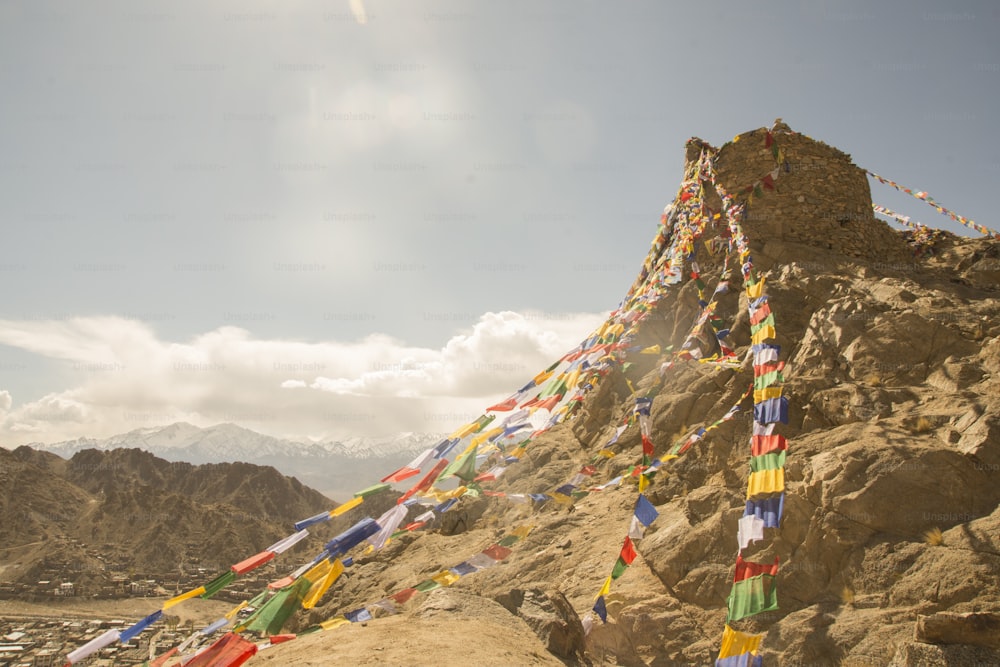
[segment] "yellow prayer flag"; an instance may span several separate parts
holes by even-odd
[[[178,604],[184,601],[202,594],[206,591],[204,585],[176,596],[164,602],[162,609],[165,611]]]
[[[329,512],[330,517],[335,517],[345,513],[351,509],[363,503],[364,497],[362,496],[358,496],[340,505]]]
[[[726,623],[720,648],[719,659],[723,659],[749,653],[756,655],[759,651],[759,648],[764,635],[763,634],[753,635],[734,630]]]
[[[518,537],[522,539],[528,536],[535,526],[526,524],[518,527],[511,531],[509,535]]]
[[[643,354],[657,355],[661,354],[661,346],[658,344],[651,346],[642,349],[640,353]]]
[[[441,586],[446,587],[451,585],[460,579],[460,576],[448,570],[445,570],[431,577],[431,579],[439,583]]]
[[[553,375],[554,371],[550,370],[546,370],[539,373],[533,378],[533,381],[536,386],[542,384],[547,380]]]
[[[765,278],[761,277],[755,284],[746,287],[746,291],[748,298],[755,299],[763,295],[763,291],[765,283]]]
[[[450,439],[457,438],[461,439],[476,432],[480,425],[476,422],[473,423],[467,424],[454,431],[449,437]]]
[[[612,580],[612,577],[609,576],[605,581],[595,599],[600,597],[609,594]]]
[[[350,621],[343,616],[339,616],[320,623],[320,627],[324,630],[328,630],[336,628],[345,625],[350,624]]]
[[[750,498],[760,494],[764,494],[775,493],[784,491],[784,468],[764,470],[751,473],[748,482],[748,488],[747,497]]]
[[[644,492],[649,485],[649,481],[646,475],[640,473],[638,481],[638,489],[640,493]]]
[[[606,458],[611,458],[615,456],[614,452],[608,449],[602,449],[597,452],[597,455]]]
[[[493,437],[502,433],[505,429],[497,427],[482,433],[473,438],[470,445],[470,449],[478,446]]]
[[[553,500],[561,504],[566,505],[572,504],[573,501],[571,497],[562,493],[552,492],[550,496]]]
[[[757,332],[752,335],[751,340],[752,344],[756,345],[761,343],[768,339],[776,337],[776,332],[773,326],[767,325],[760,328]]]
[[[755,404],[769,399],[782,397],[783,387],[768,387],[763,389],[754,390],[753,395],[753,400]]]
[[[524,446],[519,446],[511,452],[510,456],[515,457],[513,458],[518,458],[522,457],[525,453],[526,449]]]
[[[339,558],[331,564],[328,558],[323,561],[327,566],[321,578],[313,579],[309,578],[309,574],[315,572],[319,566],[312,568],[305,576],[314,583],[303,598],[302,605],[303,609],[309,609],[313,608],[326,592],[332,584],[344,572],[344,566]]]

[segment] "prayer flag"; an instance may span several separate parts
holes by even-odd
[[[391,484],[384,483],[375,484],[355,493],[353,498],[366,498],[391,488]]]
[[[372,535],[379,532],[380,526],[371,517],[366,517],[350,528],[337,536],[326,544],[326,553],[330,558],[340,556]]]
[[[626,535],[620,555],[621,559],[627,564],[631,564],[637,556],[637,552],[635,550],[630,538]]]
[[[272,560],[275,556],[274,552],[264,551],[231,566],[231,570],[238,575],[242,575]]]
[[[404,505],[393,505],[391,508],[381,515],[377,521],[380,530],[376,533],[368,537],[367,540],[375,549],[381,549],[396,530],[409,511],[408,507]]]
[[[432,579],[438,582],[441,586],[446,587],[451,585],[457,581],[461,576],[448,570],[445,570],[433,576]]]
[[[505,560],[510,555],[511,551],[509,548],[503,547],[497,544],[495,544],[481,552],[498,562]]]
[[[754,405],[754,420],[763,424],[777,422],[788,423],[788,404],[787,397],[783,397],[770,399]]]
[[[331,518],[339,516],[360,505],[364,502],[364,496],[356,495],[357,496],[348,501],[339,505],[329,512]]]
[[[601,619],[603,623],[607,623],[607,612],[604,595],[597,598],[593,610],[598,616]]]
[[[373,618],[370,612],[365,608],[361,608],[351,612],[345,613],[344,616],[348,621],[354,623],[370,621]]]
[[[750,467],[752,472],[760,472],[766,470],[776,470],[784,467],[787,451],[779,451],[752,457],[750,460]]]
[[[238,667],[246,662],[257,653],[258,647],[254,643],[243,638],[233,632],[229,632],[189,661],[184,663],[185,667]]]
[[[398,604],[404,604],[418,592],[416,589],[411,587],[402,590],[390,596],[390,598]]]
[[[744,518],[753,517],[762,522],[762,527],[775,528],[779,527],[781,517],[783,512],[784,492],[783,494],[763,498],[747,500]]]
[[[741,555],[737,554],[734,582],[742,581],[748,578],[764,574],[768,574],[776,577],[779,565],[779,558],[776,556],[772,564],[766,563],[757,563],[743,560]]]
[[[303,529],[273,544],[265,550],[276,554],[280,554],[286,551],[303,539],[309,535],[308,530]]]
[[[119,630],[115,629],[111,629],[91,640],[84,645],[67,654],[67,660],[70,664],[74,664],[118,640],[120,636]]]
[[[784,468],[767,469],[756,472],[751,472],[748,482],[747,498],[751,498],[758,495],[776,493],[780,492],[784,490]]]
[[[763,530],[765,526],[764,521],[752,514],[750,515],[745,515],[739,520],[738,527],[738,544],[741,551],[747,547],[751,542],[765,539],[764,538]]]
[[[611,574],[611,579],[617,579],[624,573],[628,566],[620,556],[616,561]]]
[[[200,586],[200,587],[193,589],[169,599],[163,603],[162,610],[166,610],[191,598],[199,596],[206,592],[205,586]],[[271,553],[271,557],[273,558],[273,553],[268,552],[266,553]]]
[[[727,600],[728,610],[727,621],[731,622],[766,611],[774,610],[778,608],[774,576],[766,573],[739,581],[734,583],[730,594]]]
[[[200,596],[204,598],[210,598],[234,581],[238,577],[235,571],[230,570],[221,574],[204,586],[205,590]]]
[[[139,621],[129,628],[121,632],[119,638],[122,643],[127,643],[133,638],[137,636],[145,629],[160,619],[163,615],[162,609],[151,614]]]
[[[655,508],[644,495],[640,494],[637,500],[635,508],[635,515],[642,524],[647,527],[658,517],[658,512]]]
[[[304,609],[312,609],[343,572],[345,568],[341,560],[337,559],[331,562],[329,559],[325,559],[303,575],[311,584],[303,596],[302,605]]]
[[[752,635],[734,630],[727,623],[725,627],[720,648],[719,659],[716,663],[716,667],[751,667],[758,662],[722,662],[735,658],[752,658],[756,661],[762,657],[758,655],[761,642],[764,636],[763,634]]]
[[[447,459],[440,459],[434,467],[415,485],[401,496],[397,501],[398,505],[402,503],[416,493],[430,488],[439,475],[448,465]]]
[[[315,524],[327,521],[330,519],[330,513],[326,511],[315,515],[304,520],[299,521],[294,524],[294,529],[298,531]]]

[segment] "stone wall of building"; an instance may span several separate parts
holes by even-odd
[[[741,201],[750,196],[746,189],[757,184],[757,191],[748,207],[743,227],[752,241],[775,239],[817,247],[851,257],[882,262],[912,260],[912,254],[902,234],[874,216],[868,179],[864,170],[854,165],[849,155],[824,143],[794,132],[779,120],[771,130],[763,128],[744,133],[717,150],[713,161],[717,182]],[[693,139],[687,150],[688,159],[697,154],[696,146],[704,144]],[[775,159],[773,146],[767,146],[769,141],[778,146],[782,152],[780,162]],[[765,183],[765,177],[777,169],[777,174]]]

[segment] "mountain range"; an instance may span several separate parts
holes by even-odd
[[[274,468],[335,499],[349,499],[359,477],[370,476],[372,470],[392,471],[411,460],[416,454],[441,441],[440,434],[402,433],[384,437],[353,437],[335,441],[307,442],[276,438],[230,423],[201,428],[185,422],[178,422],[166,426],[141,428],[103,439],[81,438],[49,444],[33,443],[29,447],[50,452],[67,459],[86,449],[109,451],[122,448],[142,449],[168,461],[197,464],[241,461]]]

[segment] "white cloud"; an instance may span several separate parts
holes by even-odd
[[[40,440],[49,442],[79,437],[103,437],[137,428],[180,421],[204,425],[230,421],[258,431],[284,437],[309,438],[387,434],[401,431],[446,432],[477,416],[487,406],[517,389],[544,367],[580,342],[603,320],[604,315],[582,313],[548,316],[539,313],[487,312],[470,328],[455,335],[440,348],[417,347],[378,333],[353,342],[329,341],[260,340],[242,328],[227,326],[200,335],[187,342],[163,341],[142,322],[116,317],[83,317],[57,321],[0,321],[0,342],[52,359],[63,360],[74,383],[28,403],[14,405],[8,392],[0,392],[0,430],[9,446]]]

